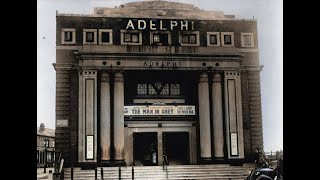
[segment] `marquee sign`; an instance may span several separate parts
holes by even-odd
[[[164,115],[176,116],[195,115],[195,106],[188,105],[184,106],[155,106],[152,105],[148,106],[124,106],[124,115],[127,116],[166,116]]]

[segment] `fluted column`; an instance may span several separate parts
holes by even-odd
[[[110,146],[111,142],[110,135],[110,91],[109,76],[106,72],[102,72],[101,76],[100,93],[100,140],[101,156],[101,160],[110,160]]]
[[[214,153],[214,157],[217,158],[222,158],[224,157],[224,153],[223,149],[224,145],[223,126],[223,118],[222,99],[222,92],[221,77],[220,73],[216,72],[213,74],[212,93],[212,105],[213,129],[212,127],[213,131]]]
[[[123,74],[121,73],[115,73],[114,78],[114,146],[115,150],[114,153],[114,157],[116,161],[123,161],[124,159],[124,108],[124,81]]]
[[[211,148],[210,127],[210,123],[209,94],[208,76],[205,72],[200,75],[200,79],[198,84],[198,88],[199,108],[199,114],[200,134],[200,154],[202,159],[205,160],[210,160],[211,158]]]

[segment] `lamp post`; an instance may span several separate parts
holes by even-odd
[[[43,141],[45,149],[45,153],[44,156],[45,154],[44,163],[44,173],[46,173],[47,159],[47,148],[49,144],[49,139],[44,139]]]

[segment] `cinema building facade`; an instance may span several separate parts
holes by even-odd
[[[92,15],[56,14],[56,63],[53,64],[56,72],[56,153],[61,152],[67,166],[82,166],[91,165],[102,166],[125,165],[162,165],[165,154],[170,164],[196,164],[209,163],[251,162],[253,155],[257,148],[263,148],[260,82],[260,72],[263,66],[259,65],[257,23],[255,19],[237,19],[233,16],[218,12],[201,10],[189,4],[159,1],[129,3],[113,8],[95,8]]]

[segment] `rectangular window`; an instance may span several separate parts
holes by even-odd
[[[102,45],[112,45],[113,41],[112,43],[113,40],[112,39],[112,29],[99,29],[99,44]]]
[[[102,32],[101,35],[102,37],[101,42],[105,43],[109,43],[110,41],[110,33],[108,32]]]
[[[189,43],[194,44],[196,43],[196,35],[189,35]]]
[[[170,89],[171,95],[180,95],[180,85],[178,84],[171,84]]]
[[[135,43],[139,42],[139,34],[132,34],[132,42]]]
[[[187,35],[182,35],[182,43],[189,43],[189,36]]]
[[[76,42],[76,29],[72,28],[62,28],[61,31],[61,44],[75,44]]]
[[[73,40],[72,31],[65,31],[64,34],[65,34],[64,39],[65,42],[72,42]]]
[[[224,44],[229,45],[231,45],[232,44],[231,39],[231,35],[224,35]]]
[[[166,46],[170,44],[171,44],[171,35],[170,37],[171,33],[168,31],[151,31],[150,34],[150,45],[162,46]]]
[[[138,84],[137,89],[137,94],[140,95],[146,95],[147,93],[147,84]]]
[[[234,47],[234,32],[221,32],[221,45],[225,47]]]
[[[254,33],[244,32],[242,33],[241,34],[241,47],[254,47]]]
[[[169,95],[169,84],[166,84],[163,88],[160,94],[163,95]]]
[[[137,30],[120,30],[121,34],[121,45],[142,45],[142,32]]]
[[[139,34],[137,33],[125,33],[124,36],[124,42],[128,42],[137,43],[139,42]]]
[[[244,35],[244,45],[251,45],[251,36],[249,35]]]
[[[153,42],[155,43],[159,43],[160,41],[160,35],[158,34],[153,34]]]
[[[218,45],[217,44],[217,35],[210,35],[210,44]]]
[[[196,36],[195,34],[184,34],[186,35],[182,35],[182,43],[196,44],[197,41]]]
[[[94,42],[94,32],[86,32],[86,42]]]
[[[97,44],[97,29],[83,29],[83,44],[85,44],[90,45]]]
[[[190,32],[186,31],[182,31],[180,35],[179,36],[179,43],[183,46],[200,46],[199,31],[192,31]]]
[[[157,93],[153,86],[150,84],[148,86],[148,94],[151,95],[157,95]]]
[[[131,34],[125,33],[124,36],[124,42],[131,42],[132,41],[131,38]]]

